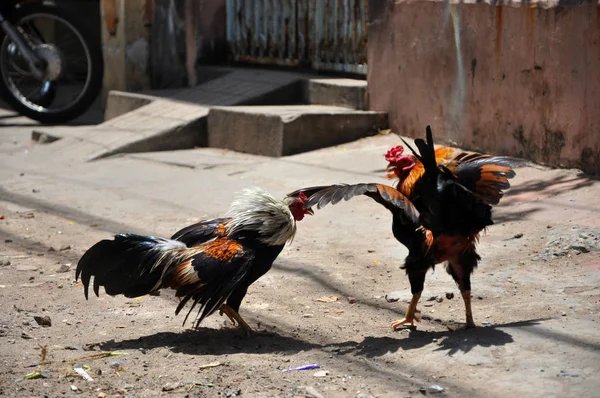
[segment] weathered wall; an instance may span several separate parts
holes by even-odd
[[[579,5],[562,1],[546,8],[534,8],[526,4],[499,5],[464,3],[451,5],[443,1],[412,1],[370,0],[370,11],[368,59],[368,87],[371,110],[388,111],[391,126],[395,132],[414,136],[423,136],[426,124],[431,125],[438,142],[452,143],[468,149],[519,156],[549,165],[580,168],[589,173],[600,173],[600,5],[596,2]]]

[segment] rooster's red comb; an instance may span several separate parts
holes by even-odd
[[[386,154],[385,155],[385,159],[390,163],[396,163],[400,161],[403,157],[404,148],[400,145],[398,145],[388,150]]]

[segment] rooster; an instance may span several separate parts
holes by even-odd
[[[102,240],[86,251],[78,263],[76,271],[76,279],[82,279],[86,300],[92,276],[94,293],[98,296],[100,287],[104,286],[105,292],[112,296],[121,294],[127,297],[137,297],[154,293],[163,288],[174,288],[180,301],[175,313],[179,313],[189,300],[193,303],[184,320],[184,324],[195,306],[199,307],[196,325],[218,309],[247,334],[253,330],[239,314],[239,308],[249,286],[267,272],[287,242],[292,240],[296,232],[296,222],[302,220],[306,214],[313,215],[312,210],[302,208],[308,197],[300,191],[294,197],[288,196],[281,202],[260,188],[250,188],[243,191],[233,202],[226,217],[203,221],[176,232],[171,239],[131,234],[118,234],[111,240]]]
[[[367,195],[391,211],[393,218],[392,230],[396,239],[408,248],[409,252],[402,267],[407,273],[411,287],[412,298],[404,319],[393,321],[391,325],[394,329],[419,322],[417,305],[423,291],[426,272],[437,264],[447,261],[446,270],[458,285],[464,301],[467,328],[475,327],[471,307],[471,287],[470,276],[481,259],[476,250],[479,234],[493,223],[491,216],[492,205],[498,204],[505,190],[511,187],[508,180],[516,176],[513,167],[522,161],[516,159],[464,152],[450,147],[434,148],[431,128],[427,126],[427,141],[415,139],[420,155],[403,140],[406,146],[411,149],[413,155],[404,154],[403,146],[395,146],[384,155],[388,163],[388,179],[399,179],[395,187],[376,183],[351,185],[343,184],[306,188],[290,194],[306,193],[309,197],[304,208],[321,208],[329,203],[334,204],[358,195]]]

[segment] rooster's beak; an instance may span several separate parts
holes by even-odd
[[[305,214],[312,215],[310,216],[314,215],[314,211],[310,208],[309,209],[305,209]]]

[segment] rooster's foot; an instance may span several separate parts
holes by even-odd
[[[219,313],[222,316],[224,313],[234,325],[237,325],[238,329],[242,330],[247,337],[254,331],[237,312],[227,305],[223,304],[220,308]]]
[[[392,329],[396,329],[402,326],[414,326],[414,322],[420,322],[420,320],[415,314],[421,312],[418,310],[414,310],[414,312],[408,311],[404,319],[400,320],[393,321],[391,324]]]

